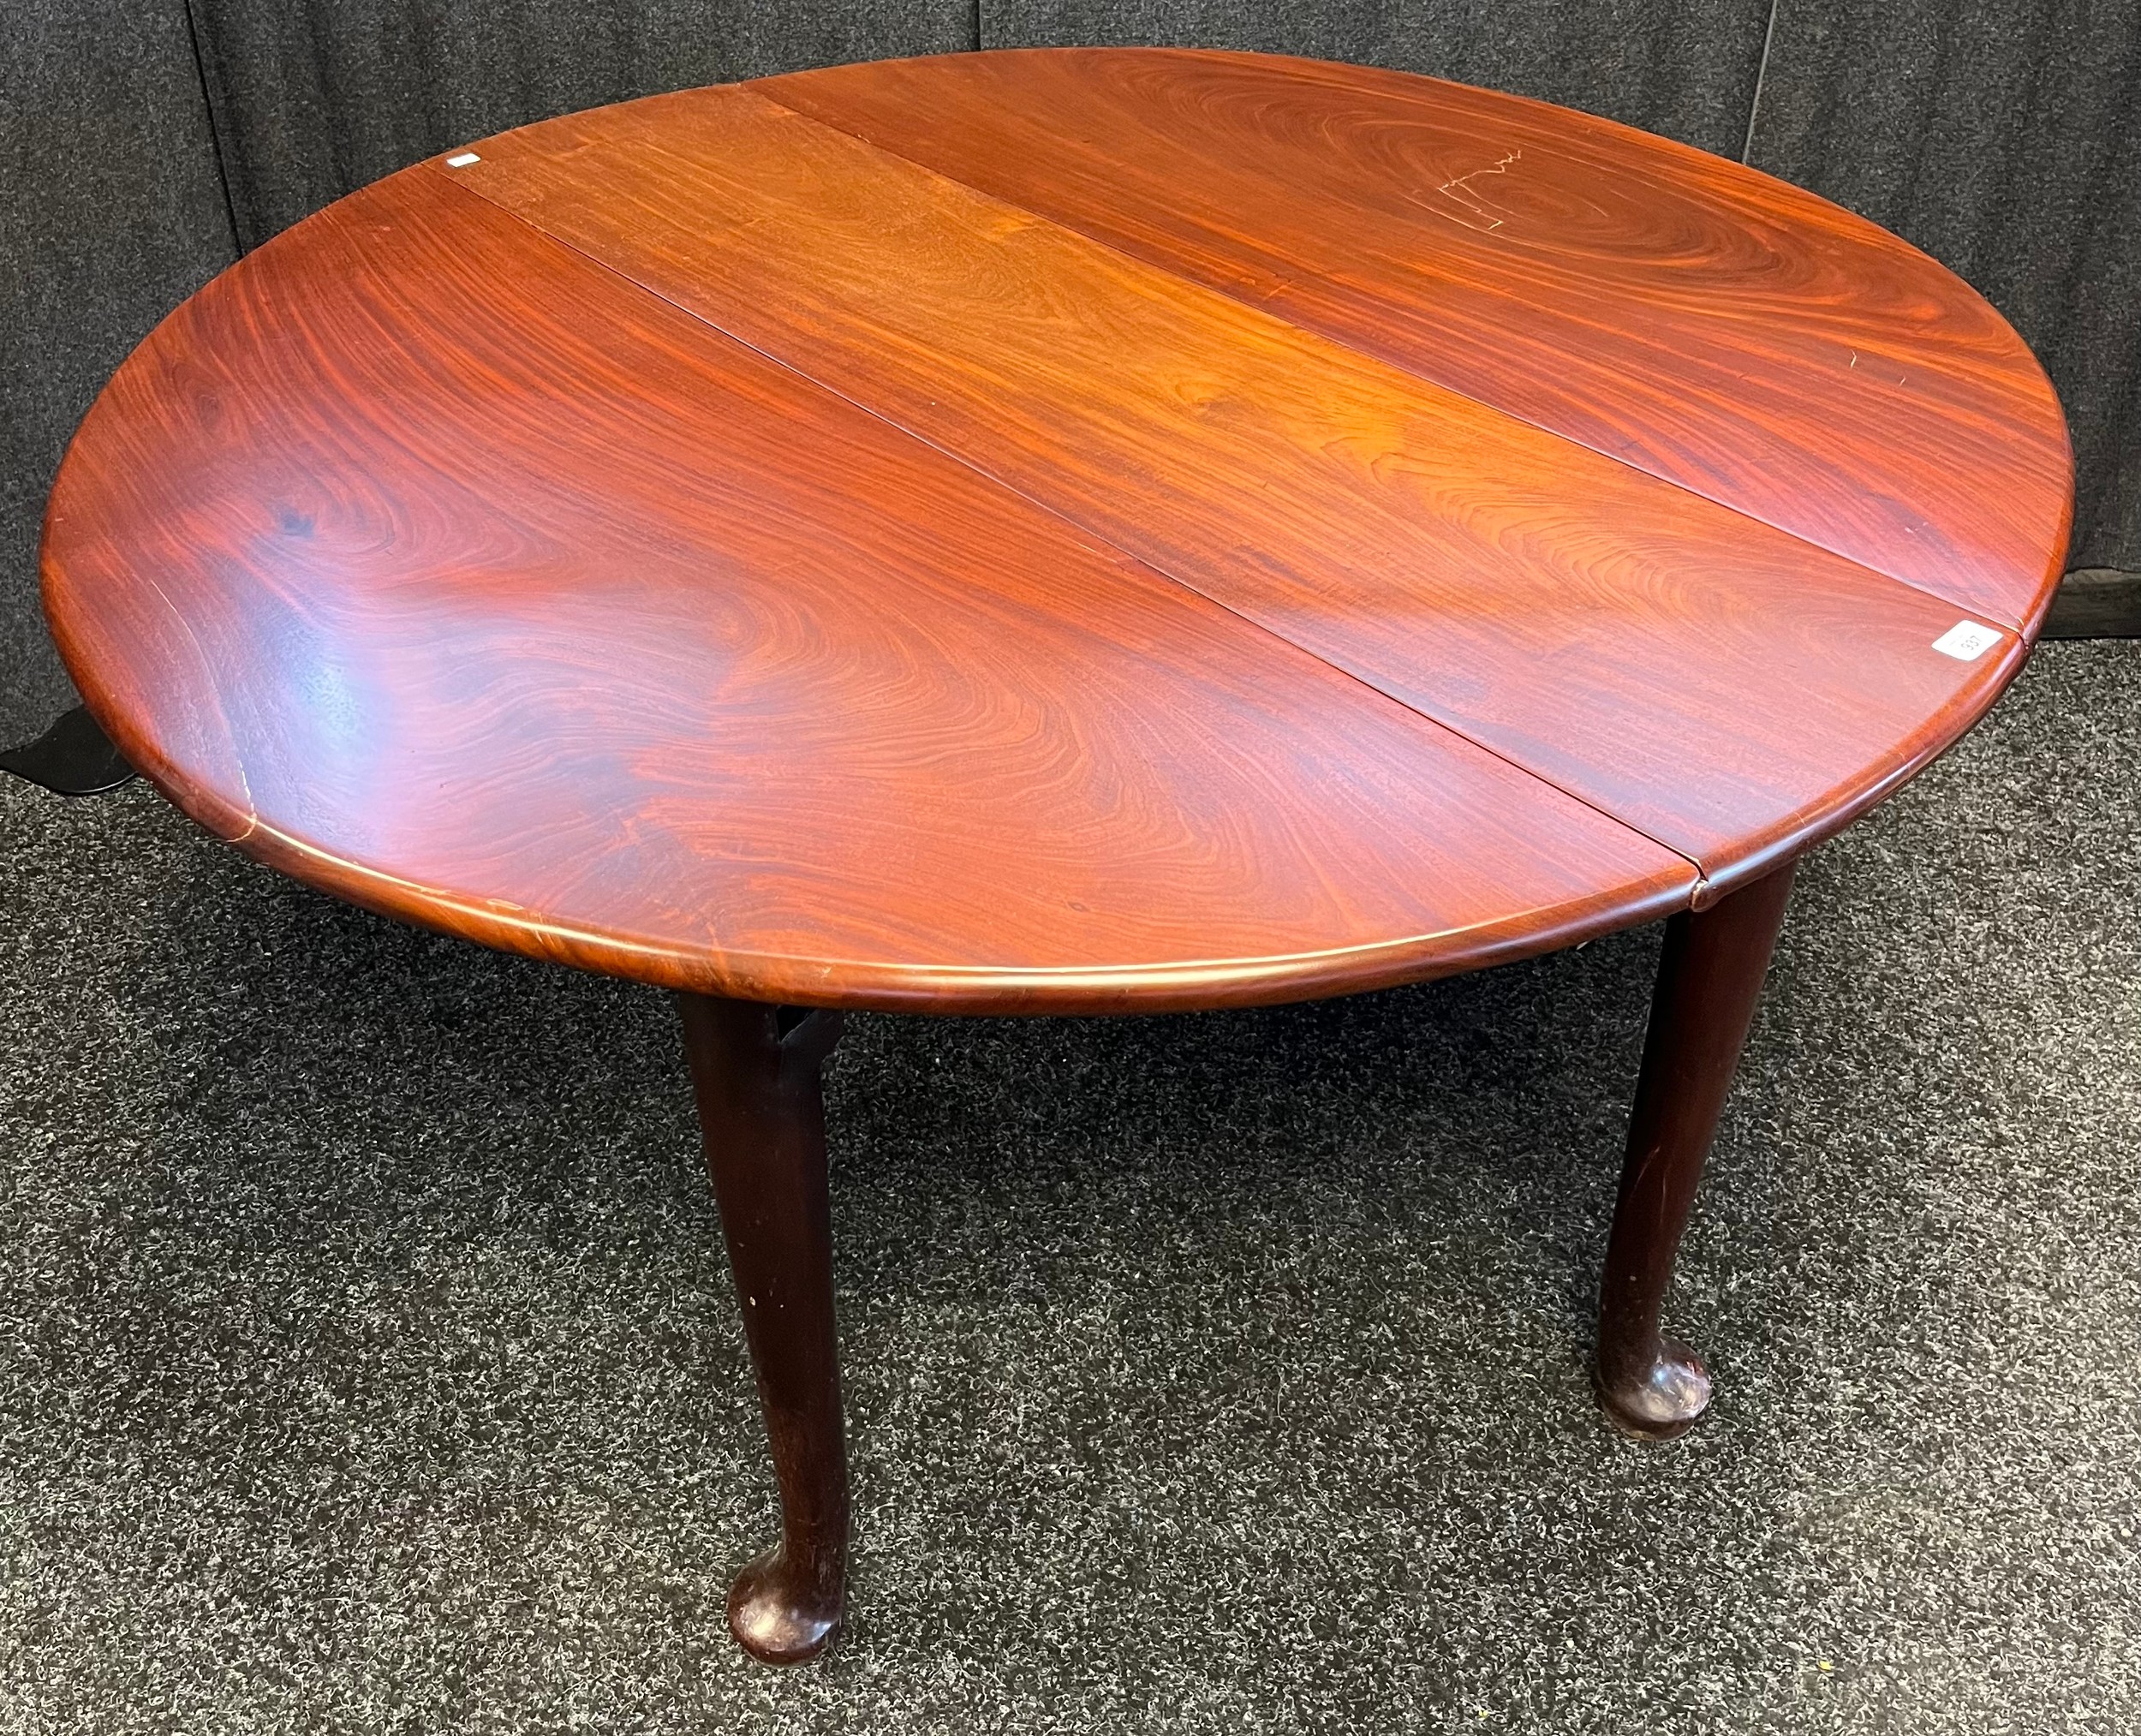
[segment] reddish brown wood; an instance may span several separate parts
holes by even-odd
[[[1684,1433],[1708,1408],[1711,1379],[1697,1355],[1661,1331],[1661,1309],[1695,1192],[1756,1005],[1794,874],[1789,864],[1703,911],[1678,915],[1667,926],[1604,1272],[1595,1377],[1598,1393],[1609,1417],[1630,1433],[1665,1440]]]
[[[850,1511],[837,1352],[820,1066],[841,1033],[839,1012],[790,1013],[769,1006],[685,993],[677,996],[704,1140],[774,1462],[782,1517],[782,1540],[747,1565],[734,1581],[727,1604],[731,1629],[747,1650],[769,1663],[798,1663],[815,1655],[835,1637],[843,1614]]]
[[[2066,426],[2037,362],[2004,321],[1959,279],[1896,237],[1805,192],[1724,160],[1598,119],[1513,97],[1375,69],[1216,52],[1080,50],[883,63],[790,75],[755,87],[765,94],[1008,201],[1431,379],[2017,628],[2037,620],[2056,579],[2070,498]]]
[[[933,174],[740,88],[687,92],[560,120],[481,143],[480,164],[447,175],[743,340],[1106,537],[1109,542],[1691,858],[1715,892],[1765,871],[1876,799],[1983,711],[2025,653],[2013,632],[1973,664],[1934,652],[1957,606]]]
[[[1971,724],[2020,666],[2062,553],[2070,475],[2056,403],[2010,331],[1962,286],[1890,237],[1762,177],[1580,116],[1399,75],[1225,56],[971,57],[661,98],[527,128],[367,188],[251,254],[158,327],[91,410],[52,493],[42,562],[48,615],[86,702],[123,753],[191,814],[253,855],[355,901],[504,947],[676,987],[783,1496],[784,1542],[738,1578],[731,1624],[761,1656],[807,1656],[838,1625],[847,1530],[817,1067],[834,1028],[770,1005],[1038,1011],[1153,1011],[1329,994],[1488,964],[1674,910],[1607,1270],[1599,1387],[1619,1421],[1655,1435],[1685,1426],[1708,1391],[1698,1362],[1658,1334],[1658,1307],[1798,852],[1886,793]],[[1963,611],[2005,627],[1974,660],[1932,650]]]
[[[1686,862],[548,240],[427,168],[372,188],[265,247],[172,316],[121,372],[87,419],[52,498],[45,558],[49,614],[84,694],[131,759],[198,819],[251,852],[344,897],[492,944],[667,985],[785,1003],[1063,1011],[1283,999],[1467,968],[1684,906],[1696,877]]]

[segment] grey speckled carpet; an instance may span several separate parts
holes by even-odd
[[[726,1572],[770,1533],[772,1500],[670,1007],[658,993],[492,956],[342,909],[197,836],[145,789],[70,806],[10,783],[0,795],[0,1729],[258,1730],[2132,1732],[2141,1716],[2141,644],[2050,645],[1989,724],[1899,800],[1810,861],[1690,1242],[1674,1315],[1720,1375],[1714,1418],[1680,1446],[1646,1450],[1609,1434],[1586,1393],[1589,1310],[1658,936],[1654,930],[1470,980],[1271,1013],[1114,1023],[854,1020],[827,1082],[859,1534],[850,1634],[825,1667],[781,1675],[745,1661],[719,1626]]]

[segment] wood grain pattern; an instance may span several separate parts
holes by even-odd
[[[952,57],[796,74],[754,87],[781,103],[1142,259],[1223,290],[2019,629],[2037,621],[2060,573],[2072,487],[2066,426],[2040,367],[2004,320],[1958,277],[1893,236],[1800,189],[1683,146],[1518,98],[1379,69],[1213,52],[1088,50]]]
[[[1988,707],[2025,658],[2063,535],[2063,456],[2004,329],[1897,252],[1759,185],[1567,116],[1373,76],[1201,57],[942,62],[665,97],[540,125],[386,179],[259,248],[167,319],[121,369],[84,422],[51,498],[42,560],[47,615],[89,707],[131,761],[191,814],[249,853],[351,900],[511,950],[676,987],[783,1501],[783,1537],[731,1586],[731,1627],[762,1659],[812,1656],[841,1620],[848,1524],[819,1066],[849,1005],[945,1011],[1151,1011],[1332,994],[1471,968],[1674,915],[1607,1284],[1599,1385],[1612,1412],[1652,1434],[1685,1426],[1709,1396],[1700,1362],[1657,1332],[1673,1252],[1798,853],[1907,777]],[[1389,201],[1423,173],[1482,222],[1423,255]],[[1964,659],[1936,651],[1962,600],[2006,628]],[[1870,385],[1823,387],[1817,342],[1866,343]],[[1465,164],[1522,139],[1527,170]]]
[[[480,162],[449,176],[741,339],[1090,529],[1117,546],[1697,862],[1714,898],[1840,826],[1959,733],[1999,693],[2026,649],[2013,633],[1972,664],[1934,652],[1956,606],[867,145],[738,87],[669,96],[556,121],[482,142]]]
[[[424,166],[367,189],[261,248],[167,319],[120,372],[86,421],[51,499],[44,556],[47,607],[69,669],[127,755],[190,814],[253,854],[355,901],[517,951],[684,988],[793,1003],[1036,1011],[1202,1005],[1333,992],[1488,963],[1686,905],[1696,876],[1687,862],[584,260]]]

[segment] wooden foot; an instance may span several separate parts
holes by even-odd
[[[78,706],[60,716],[36,741],[0,751],[0,770],[9,771],[54,793],[71,796],[100,794],[120,787],[137,775],[84,707]]]
[[[802,1011],[685,993],[677,995],[712,1184],[715,1190],[773,1459],[782,1514],[782,1540],[745,1566],[731,1585],[727,1610],[733,1635],[751,1655],[772,1664],[800,1663],[819,1654],[838,1632],[844,1608],[849,1504],[833,1310],[830,1224],[820,1067],[839,1037],[840,1014]]]
[[[1683,913],[1670,921],[1655,995],[1603,1280],[1595,1383],[1607,1416],[1625,1431],[1648,1439],[1666,1440],[1685,1432],[1709,1406],[1711,1379],[1696,1353],[1660,1331],[1661,1307],[1700,1174],[1753,1016],[1794,874],[1788,865],[1699,912]]]

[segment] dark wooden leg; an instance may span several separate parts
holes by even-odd
[[[849,1503],[833,1309],[830,1220],[820,1085],[820,1065],[839,1037],[838,1012],[809,1012],[685,993],[677,995],[704,1142],[760,1393],[779,1491],[783,1538],[740,1571],[727,1599],[730,1627],[746,1650],[769,1663],[796,1663],[815,1655],[832,1639],[843,1618]]]
[[[1753,1016],[1794,874],[1789,864],[1698,913],[1683,913],[1670,921],[1657,981],[1603,1279],[1595,1384],[1607,1417],[1630,1433],[1660,1441],[1680,1435],[1703,1414],[1710,1399],[1711,1379],[1697,1356],[1660,1331],[1661,1307],[1699,1177]]]

